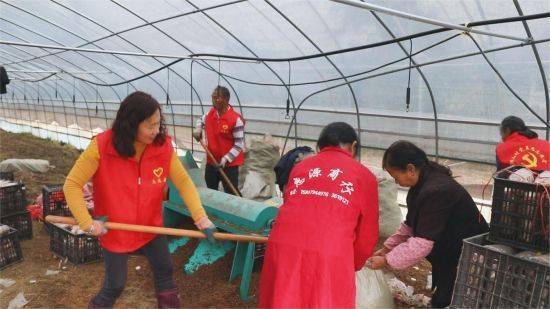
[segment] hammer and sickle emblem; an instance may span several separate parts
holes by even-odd
[[[535,168],[537,165],[537,160],[536,156],[532,153],[529,152],[521,157],[524,163],[523,165],[528,168]]]

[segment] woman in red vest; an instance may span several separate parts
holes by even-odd
[[[538,134],[527,127],[522,119],[514,116],[504,118],[501,124],[500,131],[503,142],[498,145],[496,149],[497,165],[497,169],[500,170],[510,166],[523,166],[532,170],[550,170],[550,142],[538,138]]]
[[[160,105],[151,95],[141,92],[134,92],[124,99],[120,106],[111,129],[96,136],[78,159],[68,176],[63,189],[69,207],[82,230],[99,238],[103,251],[105,267],[105,278],[102,289],[89,303],[90,308],[111,308],[124,289],[127,275],[127,262],[130,253],[139,253],[146,256],[153,270],[158,308],[178,308],[180,304],[178,292],[172,276],[173,268],[166,237],[148,233],[122,231],[114,230],[107,232],[101,221],[92,219],[87,210],[82,191],[83,186],[91,177],[93,181],[94,215],[107,217],[109,221],[123,223],[153,226],[163,226],[162,215],[162,203],[167,179],[171,180],[177,188],[198,228],[204,231],[212,242],[215,226],[208,218],[203,208],[196,188],[173,150],[171,140],[166,131]]]
[[[355,286],[355,271],[360,270],[371,255],[378,238],[378,198],[376,178],[367,168],[353,158],[359,148],[357,134],[349,124],[340,122],[330,124],[324,128],[317,143],[320,153],[303,160],[293,168],[284,192],[284,203],[281,207],[269,237],[260,284],[259,307],[297,308],[324,307],[354,307],[356,295]]]

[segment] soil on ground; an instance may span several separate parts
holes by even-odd
[[[43,185],[62,184],[77,158],[80,154],[80,151],[71,145],[63,144],[56,141],[38,138],[28,133],[10,133],[0,129],[0,161],[7,159],[41,159],[48,160],[53,169],[45,173],[15,172],[15,178],[24,182],[27,188],[27,198],[30,200],[40,194]]]

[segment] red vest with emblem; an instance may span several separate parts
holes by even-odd
[[[244,122],[240,114],[234,111],[234,110],[231,106],[224,115],[219,116],[219,115],[215,108],[211,108],[211,109],[205,118],[205,127],[207,143],[208,143],[207,147],[218,162],[220,162],[221,158],[229,152],[234,145],[233,130],[239,117]],[[244,155],[242,151],[228,166],[239,166],[244,164]],[[207,163],[213,165],[214,163],[207,155]]]
[[[503,143],[499,144],[496,149],[497,160],[499,160],[502,168],[503,168],[513,165],[525,166],[524,167],[534,170],[550,170],[550,142],[536,138],[530,139],[516,132],[508,136]]]
[[[111,129],[98,135],[96,139],[100,156],[99,166],[93,178],[94,192],[94,214],[98,216],[107,216],[108,221],[123,223],[153,226],[163,226],[162,213],[163,190],[169,173],[169,168],[173,150],[169,136],[163,145],[150,144],[146,146],[139,162],[132,158],[124,158],[120,156],[113,146],[112,140],[113,134]],[[100,238],[100,243],[107,250],[120,253],[131,252],[140,248],[154,238],[155,234],[145,233],[111,230]]]

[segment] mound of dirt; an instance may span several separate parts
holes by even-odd
[[[79,150],[70,145],[36,137],[28,133],[9,133],[0,129],[0,161],[11,158],[24,159],[40,159],[47,160],[55,167],[46,173],[41,174],[37,173],[23,172],[15,172],[16,179],[21,180],[26,184],[27,190],[27,200],[32,200],[41,193],[42,185],[60,184],[64,183],[66,176],[74,164],[80,154]]]

